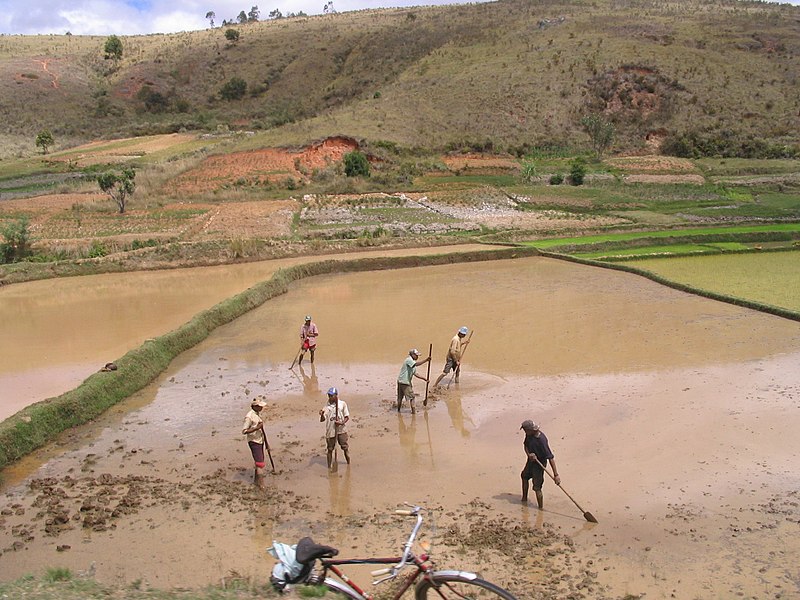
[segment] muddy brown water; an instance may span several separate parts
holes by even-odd
[[[4,419],[31,403],[60,394],[75,387],[106,363],[117,359],[146,340],[176,328],[201,311],[272,276],[278,269],[319,260],[340,260],[364,257],[490,250],[488,246],[470,244],[466,245],[403,250],[377,251],[295,258],[202,268],[111,274],[45,280],[0,287],[0,329],[2,336],[0,347],[0,419]]]
[[[800,406],[800,324],[667,289],[635,276],[542,258],[321,277],[302,282],[286,294],[213,333],[209,339],[178,358],[158,381],[105,415],[5,471],[0,530],[0,575],[6,580],[53,565],[93,572],[100,581],[144,582],[162,587],[213,584],[234,572],[264,582],[273,563],[263,552],[273,539],[294,542],[302,534],[341,547],[343,556],[396,551],[409,526],[388,514],[404,500],[436,508],[435,552],[444,566],[478,569],[524,598],[614,598],[643,593],[652,598],[796,597],[800,595],[798,481]],[[462,324],[475,330],[460,383],[432,394],[428,408],[413,414],[393,409],[395,378],[409,348],[434,346],[433,376],[442,369],[447,342]],[[565,489],[600,522],[594,526],[551,481],[545,482],[545,511],[520,503],[521,420],[537,419],[549,437]],[[351,464],[330,475],[325,466],[322,427],[316,415],[328,386],[336,386],[351,408]],[[264,394],[269,402],[265,417],[278,473],[268,475],[264,492],[251,484],[251,458],[239,430],[251,396]],[[315,365],[289,370],[303,315],[312,314],[321,331]],[[520,558],[508,548],[530,530],[537,534]],[[482,537],[476,533],[486,523],[491,534]]]

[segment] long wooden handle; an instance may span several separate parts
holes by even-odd
[[[428,399],[428,393],[430,376],[431,366],[431,360],[429,360],[428,363],[426,381],[426,386],[424,403],[426,404]],[[428,357],[431,358],[432,354],[432,342],[429,346],[429,353]]]

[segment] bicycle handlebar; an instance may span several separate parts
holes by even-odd
[[[405,567],[411,555],[411,549],[421,526],[423,521],[422,512],[422,507],[405,503],[410,509],[395,509],[394,514],[401,516],[412,516],[416,517],[416,523],[404,546],[403,554],[399,562],[392,567],[380,569],[371,572],[372,577],[377,577],[383,575],[387,576],[379,580],[373,581],[374,585],[393,578]]]

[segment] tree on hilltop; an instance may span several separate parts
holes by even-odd
[[[247,14],[247,22],[257,22],[260,17],[260,13],[259,9],[257,5],[251,7],[250,11]]]
[[[115,35],[110,35],[106,40],[104,47],[105,56],[103,57],[107,60],[110,59],[114,62],[114,67],[116,68],[120,59],[122,58],[123,52],[123,45],[119,37]]]
[[[125,168],[121,172],[111,171],[98,175],[97,180],[101,190],[109,195],[116,203],[120,214],[124,213],[129,197],[135,192],[135,171],[131,168]]]
[[[215,11],[214,13],[213,9],[212,11],[208,11],[204,17],[210,21],[210,27],[214,29],[214,20],[216,17]]]

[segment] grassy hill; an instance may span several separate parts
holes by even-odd
[[[224,36],[227,27],[175,34],[122,37],[123,57],[117,66],[103,57],[104,36],[0,36],[0,115],[5,125],[0,135],[0,157],[34,153],[34,138],[41,129],[51,130],[59,148],[96,138],[191,130],[245,129],[263,132],[249,140],[250,146],[299,144],[336,134],[434,149],[471,147],[522,152],[533,146],[584,147],[589,141],[578,125],[582,115],[599,112],[617,125],[616,151],[630,152],[656,149],[665,140],[674,148],[716,150],[708,153],[771,156],[798,150],[800,136],[800,7],[757,2],[681,0],[669,2],[602,0],[589,2],[504,0],[485,4],[367,11],[265,21],[235,26],[241,36],[233,45]],[[240,100],[223,100],[219,90],[234,77],[245,81],[248,89]]]

